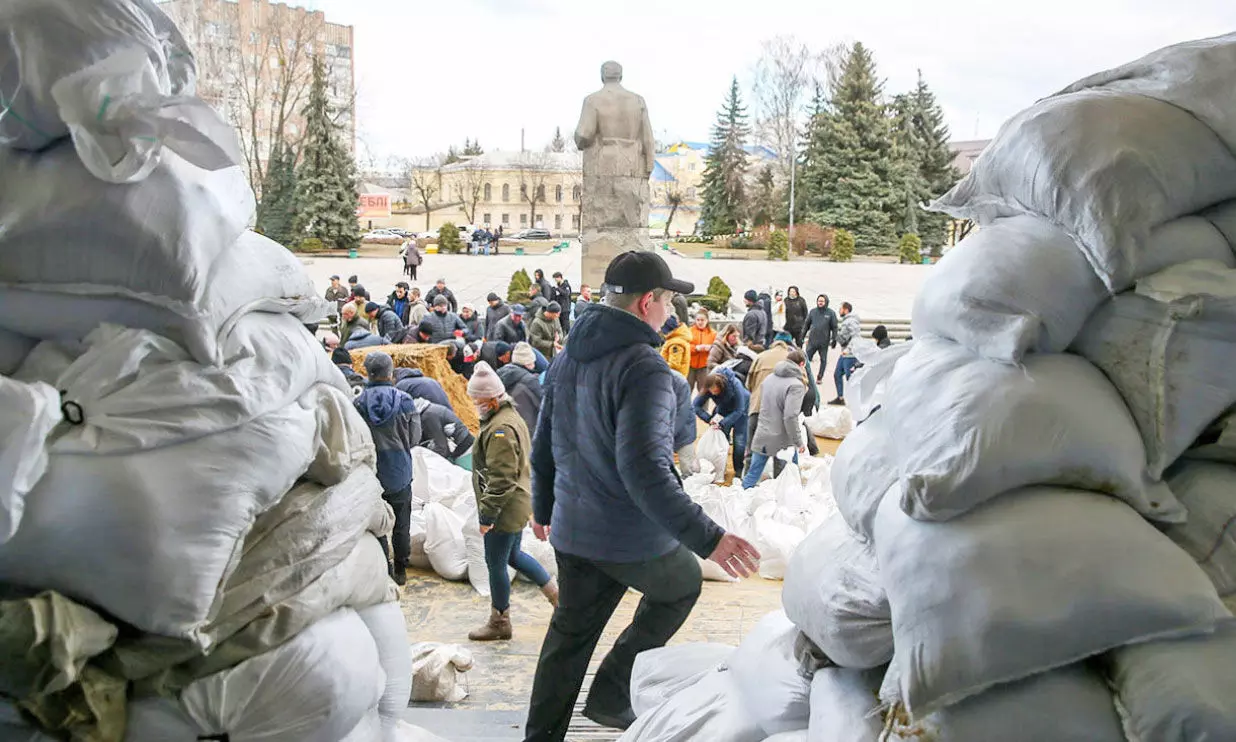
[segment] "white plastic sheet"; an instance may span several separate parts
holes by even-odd
[[[736,649],[732,646],[714,643],[689,643],[647,650],[637,655],[631,673],[630,694],[632,709],[637,717],[642,716],[682,690],[723,666]]]
[[[411,646],[412,664],[412,700],[422,702],[459,702],[468,695],[460,676],[472,669],[473,657],[470,651],[458,645],[423,642]]]
[[[1236,196],[1236,159],[1225,142],[1195,116],[1180,107],[1145,96],[1102,90],[1084,90],[1043,99],[1006,122],[965,180],[932,204],[932,208],[988,226],[997,218],[1025,214],[1041,215],[1077,239],[1096,274],[1113,293],[1128,288],[1141,273],[1152,228]]]
[[[1085,359],[1065,354],[1038,354],[1027,357],[1024,369],[979,358],[957,344],[941,340],[923,340],[900,362],[890,382],[889,400],[883,409],[903,490],[901,504],[906,513],[921,520],[948,520],[1012,488],[1049,483],[1106,493],[1123,500],[1150,519],[1179,523],[1186,515],[1167,487],[1146,476],[1146,453],[1131,414],[1110,382]]]
[[[0,376],[0,545],[9,540],[20,526],[25,508],[25,497],[42,477],[48,465],[47,438],[61,420],[60,397],[55,388],[43,383],[25,383]]]
[[[1210,578],[1221,596],[1236,595],[1236,465],[1203,461],[1185,461],[1169,470],[1168,482],[1190,515],[1185,523],[1169,526],[1164,532],[1194,559]]]
[[[1232,619],[1209,581],[1189,556],[1124,503],[1093,493],[1045,487],[1011,491],[963,517],[946,523],[922,523],[907,516],[892,497],[882,504],[876,522],[875,544],[892,614],[896,653],[894,667],[900,686],[898,696],[917,718],[1001,684],[1073,663],[1120,646],[1165,636],[1205,633]]]
[[[828,658],[841,667],[866,669],[887,665],[893,657],[893,630],[888,598],[882,585],[874,547],[859,542],[839,515],[835,515],[807,536],[795,552],[786,571],[782,602],[786,615]]]

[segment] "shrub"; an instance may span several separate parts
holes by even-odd
[[[839,229],[835,231],[830,258],[835,262],[849,262],[854,257],[855,251],[855,239],[852,233],[844,229]]]
[[[922,240],[918,235],[911,233],[907,233],[901,237],[899,244],[899,262],[904,263],[917,264],[921,262],[921,256]]]
[[[722,306],[727,307],[732,296],[732,292],[729,286],[718,276],[713,276],[708,283],[707,293],[709,297],[714,297],[722,300]],[[725,311],[723,309],[714,311]]]
[[[728,299],[724,299],[719,296],[694,294],[687,297],[688,303],[697,302],[702,306],[712,312],[724,314],[728,312]]]
[[[302,240],[296,248],[296,252],[309,253],[317,253],[322,252],[328,249],[324,242],[320,239],[316,237],[310,237]]]
[[[456,254],[461,252],[463,248],[463,243],[459,236],[458,227],[450,222],[446,222],[439,228],[439,253]]]
[[[811,223],[795,224],[792,244],[795,251],[798,255],[803,255],[809,252],[826,258],[831,253],[834,237],[834,230]]]
[[[768,241],[767,250],[767,257],[771,260],[789,260],[789,239],[788,234],[784,231],[779,230],[771,234]]]
[[[528,293],[532,283],[531,278],[525,269],[522,268],[513,274],[508,286],[507,301],[512,304],[527,302]]]

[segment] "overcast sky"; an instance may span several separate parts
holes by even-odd
[[[1003,3],[990,0],[862,0],[842,3],[801,0],[429,0],[293,0],[325,12],[330,21],[354,25],[359,144],[380,162],[388,156],[416,157],[443,150],[467,137],[478,138],[486,149],[518,149],[522,127],[529,147],[544,147],[558,125],[568,139],[576,124],[582,97],[599,87],[599,64],[612,57],[625,65],[625,85],[646,98],[658,138],[704,140],[734,74],[747,93],[762,39],[789,33],[816,47],[859,40],[872,48],[888,94],[912,87],[919,68],[943,105],[954,139],[988,138],[1011,114],[1083,76],[1130,60],[1178,41],[1236,31],[1236,0],[1041,0]]]

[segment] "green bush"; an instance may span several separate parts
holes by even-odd
[[[507,301],[512,304],[527,302],[528,293],[532,283],[531,278],[525,269],[522,268],[513,274],[508,286]]]
[[[320,239],[316,237],[310,237],[302,240],[297,247],[296,251],[304,253],[317,253],[322,252],[328,249],[324,242]]]
[[[772,233],[768,240],[767,251],[767,257],[771,260],[789,260],[789,246],[790,246],[788,234],[785,231],[779,230]]]
[[[714,276],[709,280],[707,291],[708,296],[717,298],[721,300],[723,306],[728,306],[729,301],[732,296],[732,291],[728,285],[718,276]],[[716,310],[720,312],[725,310]]]
[[[463,243],[459,236],[459,231],[457,226],[450,222],[446,222],[439,228],[439,253],[453,254],[457,254],[461,252],[463,248]]]
[[[852,233],[844,229],[837,229],[834,235],[832,250],[830,256],[832,261],[837,262],[849,262],[854,257],[855,251],[855,239]]]
[[[922,240],[918,235],[911,233],[907,233],[901,237],[899,244],[899,262],[904,263],[917,264],[921,262],[921,256]]]

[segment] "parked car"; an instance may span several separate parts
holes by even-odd
[[[387,229],[378,229],[369,232],[362,236],[362,241],[374,241],[400,239],[404,239],[405,237],[393,230]]]
[[[551,233],[547,230],[534,228],[521,230],[513,235],[513,239],[520,240],[547,240],[552,239]]]

